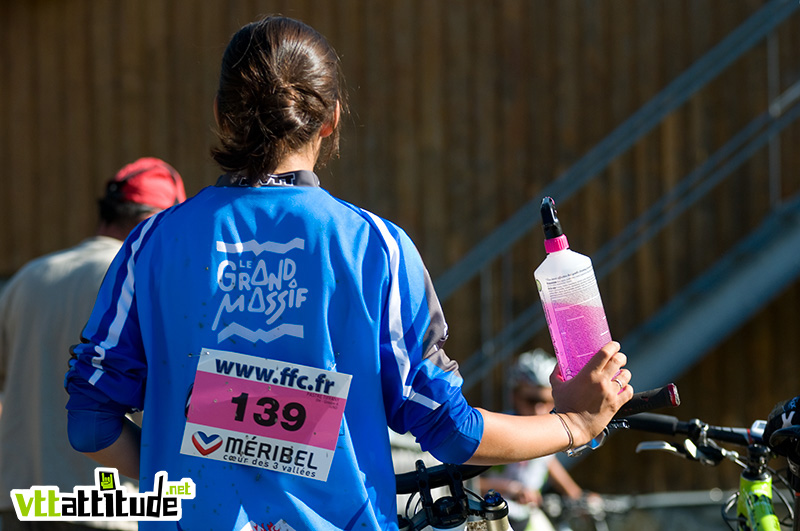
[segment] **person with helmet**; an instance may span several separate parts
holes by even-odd
[[[554,529],[544,512],[539,508],[542,503],[542,490],[547,482],[561,495],[574,500],[580,499],[585,493],[555,456],[551,455],[494,468],[492,472],[481,478],[481,490],[495,489],[507,499],[527,507],[517,511],[512,510],[509,515],[514,529],[549,530]],[[556,366],[556,359],[541,348],[519,354],[515,364],[511,369],[508,381],[511,395],[512,413],[518,415],[546,415],[553,409],[554,403],[550,377]]]

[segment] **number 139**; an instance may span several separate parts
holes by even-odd
[[[256,403],[256,405],[262,407],[263,411],[253,413],[253,420],[258,424],[262,426],[273,426],[278,422],[280,413],[281,420],[280,424],[286,431],[296,431],[302,428],[306,418],[306,411],[302,404],[295,402],[286,403],[281,409],[279,401],[271,397],[261,397]],[[231,398],[231,402],[237,406],[234,419],[240,422],[244,421],[249,395],[250,394],[242,392],[239,396]]]

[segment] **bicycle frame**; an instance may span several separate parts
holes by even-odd
[[[772,482],[772,477],[767,468],[767,460],[770,452],[766,446],[756,444],[748,446],[747,459],[747,466],[740,475],[739,490],[737,500],[737,519],[739,531],[753,531],[757,530],[770,531],[780,531],[780,522],[774,510]]]
[[[765,421],[756,421],[750,429],[711,426],[697,419],[685,423],[669,416],[646,413],[625,419],[629,428],[661,434],[672,435],[684,434],[688,436],[683,445],[674,445],[665,441],[640,443],[636,449],[637,453],[644,450],[661,450],[714,467],[726,459],[735,462],[744,468],[740,476],[738,492],[723,506],[722,517],[731,529],[742,531],[780,531],[781,525],[774,509],[772,478],[777,476],[794,494],[794,507],[778,492],[780,499],[786,506],[793,521],[793,531],[800,531],[800,518],[798,512],[800,505],[800,480],[797,475],[800,469],[790,458],[789,478],[784,479],[768,466],[768,460],[774,456],[768,442],[763,440]],[[746,447],[746,455],[742,460],[739,453],[720,447],[715,441]],[[728,516],[735,506],[736,516]],[[736,522],[736,529],[731,523]]]

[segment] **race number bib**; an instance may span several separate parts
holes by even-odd
[[[351,379],[350,375],[304,366],[224,351],[203,349],[196,373],[181,449],[183,454],[261,468],[325,481],[328,475],[339,433]]]

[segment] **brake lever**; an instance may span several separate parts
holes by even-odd
[[[566,451],[564,452],[570,457],[576,457],[586,452],[595,450],[603,446],[611,430],[622,429],[629,429],[629,421],[625,418],[620,418],[618,419],[612,419],[606,428],[596,437],[588,443]]]
[[[587,443],[572,449],[565,450],[565,452],[568,457],[577,457],[589,451],[596,450],[604,444],[609,432],[609,428],[604,428],[604,430],[596,437]]]
[[[734,460],[738,457],[738,453],[726,450],[712,443],[708,443],[698,446],[690,439],[685,439],[683,445],[679,446],[665,441],[648,441],[639,443],[636,448],[636,453],[649,450],[662,451],[693,461],[697,461],[708,466],[715,466],[722,462],[723,459],[729,459]]]
[[[695,459],[687,450],[684,446],[677,446],[671,443],[664,441],[646,441],[638,444],[635,451],[636,453],[640,453],[644,451],[663,451],[686,459],[693,460]]]
[[[706,440],[704,444],[696,445],[689,439],[686,439],[684,443],[688,451],[692,452],[693,457],[703,465],[712,466],[719,465],[725,458],[735,462],[739,457],[738,452],[725,449],[716,444],[714,441]]]

